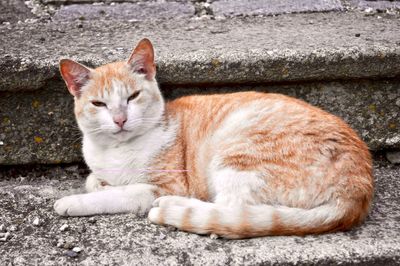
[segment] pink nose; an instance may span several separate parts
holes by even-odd
[[[127,117],[124,115],[117,115],[113,117],[113,119],[114,123],[118,125],[121,129],[127,120]]]

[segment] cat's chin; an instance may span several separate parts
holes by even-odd
[[[135,137],[136,136],[133,132],[126,130],[121,130],[119,131],[111,134],[116,141],[123,142],[127,141]]]
[[[114,135],[122,135],[128,133],[129,133],[129,131],[124,129],[122,129],[116,132],[111,133]]]

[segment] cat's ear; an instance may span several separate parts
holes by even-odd
[[[81,88],[86,84],[89,79],[92,70],[74,61],[67,59],[61,59],[60,62],[60,71],[70,93],[75,97],[79,97],[81,93]]]
[[[147,38],[141,40],[131,54],[127,62],[131,67],[133,72],[140,74],[146,74],[146,79],[150,80],[154,79],[156,71],[154,60],[154,52],[152,44]]]

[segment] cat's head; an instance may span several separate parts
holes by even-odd
[[[111,63],[94,69],[87,67],[68,59],[61,59],[60,64],[60,71],[70,93],[75,97],[75,114],[78,124],[84,135],[117,141],[126,141],[142,134],[159,123],[164,111],[164,102],[155,79],[154,51],[151,42],[147,39],[143,39],[138,44],[127,61]]]

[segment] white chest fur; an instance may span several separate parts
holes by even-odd
[[[85,160],[92,172],[98,179],[106,181],[109,185],[122,185],[138,183],[147,183],[147,173],[152,170],[163,170],[161,169],[149,169],[149,165],[153,159],[159,154],[162,149],[170,145],[175,139],[177,126],[175,123],[166,127],[159,126],[150,130],[141,136],[137,137],[130,141],[120,143],[112,141],[107,142],[98,138],[94,138],[89,136],[84,136],[83,145],[83,152]]]

